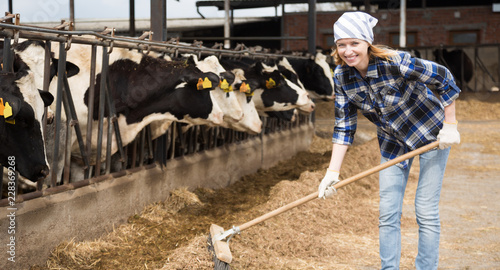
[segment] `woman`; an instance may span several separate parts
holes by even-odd
[[[346,12],[333,24],[336,49],[333,54],[337,67],[334,72],[335,92],[335,124],[333,136],[333,149],[330,163],[324,178],[319,186],[319,198],[331,194],[329,187],[338,182],[341,165],[348,146],[352,144],[356,127],[358,110],[367,118],[376,125],[382,163],[439,139],[439,147],[420,155],[420,172],[415,201],[415,209],[419,231],[418,253],[415,264],[417,269],[437,269],[438,263],[440,224],[438,207],[444,172],[451,144],[459,144],[460,139],[455,116],[455,100],[460,92],[450,72],[444,67],[433,62],[411,57],[408,53],[395,51],[385,47],[373,45],[373,27],[377,24],[377,19],[363,12]],[[401,240],[400,223],[404,194],[413,158],[381,171],[379,175],[380,194],[379,215],[379,236],[381,265],[383,269],[399,269],[401,250]],[[437,96],[427,87],[431,85],[435,88]]]

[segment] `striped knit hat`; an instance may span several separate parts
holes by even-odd
[[[374,37],[372,28],[377,24],[378,20],[370,15],[366,13],[357,11],[358,12],[346,12],[335,22],[333,27],[335,42],[340,39],[347,38],[354,38],[364,40],[371,44],[373,43]]]

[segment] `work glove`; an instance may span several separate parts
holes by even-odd
[[[327,171],[319,186],[318,191],[319,192],[318,197],[324,199],[331,196],[336,193],[335,187],[334,189],[333,186],[334,185],[339,182],[339,172],[328,169],[327,170]]]
[[[457,129],[457,124],[458,122],[453,123],[444,122],[443,127],[440,131],[437,136],[437,138],[439,141],[439,149],[445,149],[449,147],[454,144],[459,144],[460,142],[460,135]]]

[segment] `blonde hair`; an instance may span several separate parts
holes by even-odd
[[[397,55],[398,51],[384,45],[375,45],[369,44],[368,51],[368,52],[370,59],[372,59],[377,58],[375,57],[381,58],[387,61],[392,61],[391,57]],[[338,49],[334,49],[332,53],[331,52],[331,56],[333,56],[334,62],[337,65],[342,65],[340,66],[346,65],[345,61],[342,60],[338,53]]]

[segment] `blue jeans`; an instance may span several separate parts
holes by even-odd
[[[437,269],[439,257],[439,245],[440,231],[439,204],[443,178],[450,148],[442,150],[435,149],[419,155],[420,167],[420,171],[418,185],[415,198],[415,207],[416,219],[419,226],[419,231],[418,254],[415,261],[416,269],[428,270]],[[379,175],[380,194],[379,217],[379,236],[381,265],[382,269],[399,269],[401,253],[401,231],[400,227],[403,204],[403,199],[413,158],[409,160],[409,164],[407,169],[403,169],[397,166],[392,166],[381,171]],[[388,162],[383,157],[381,163]]]

